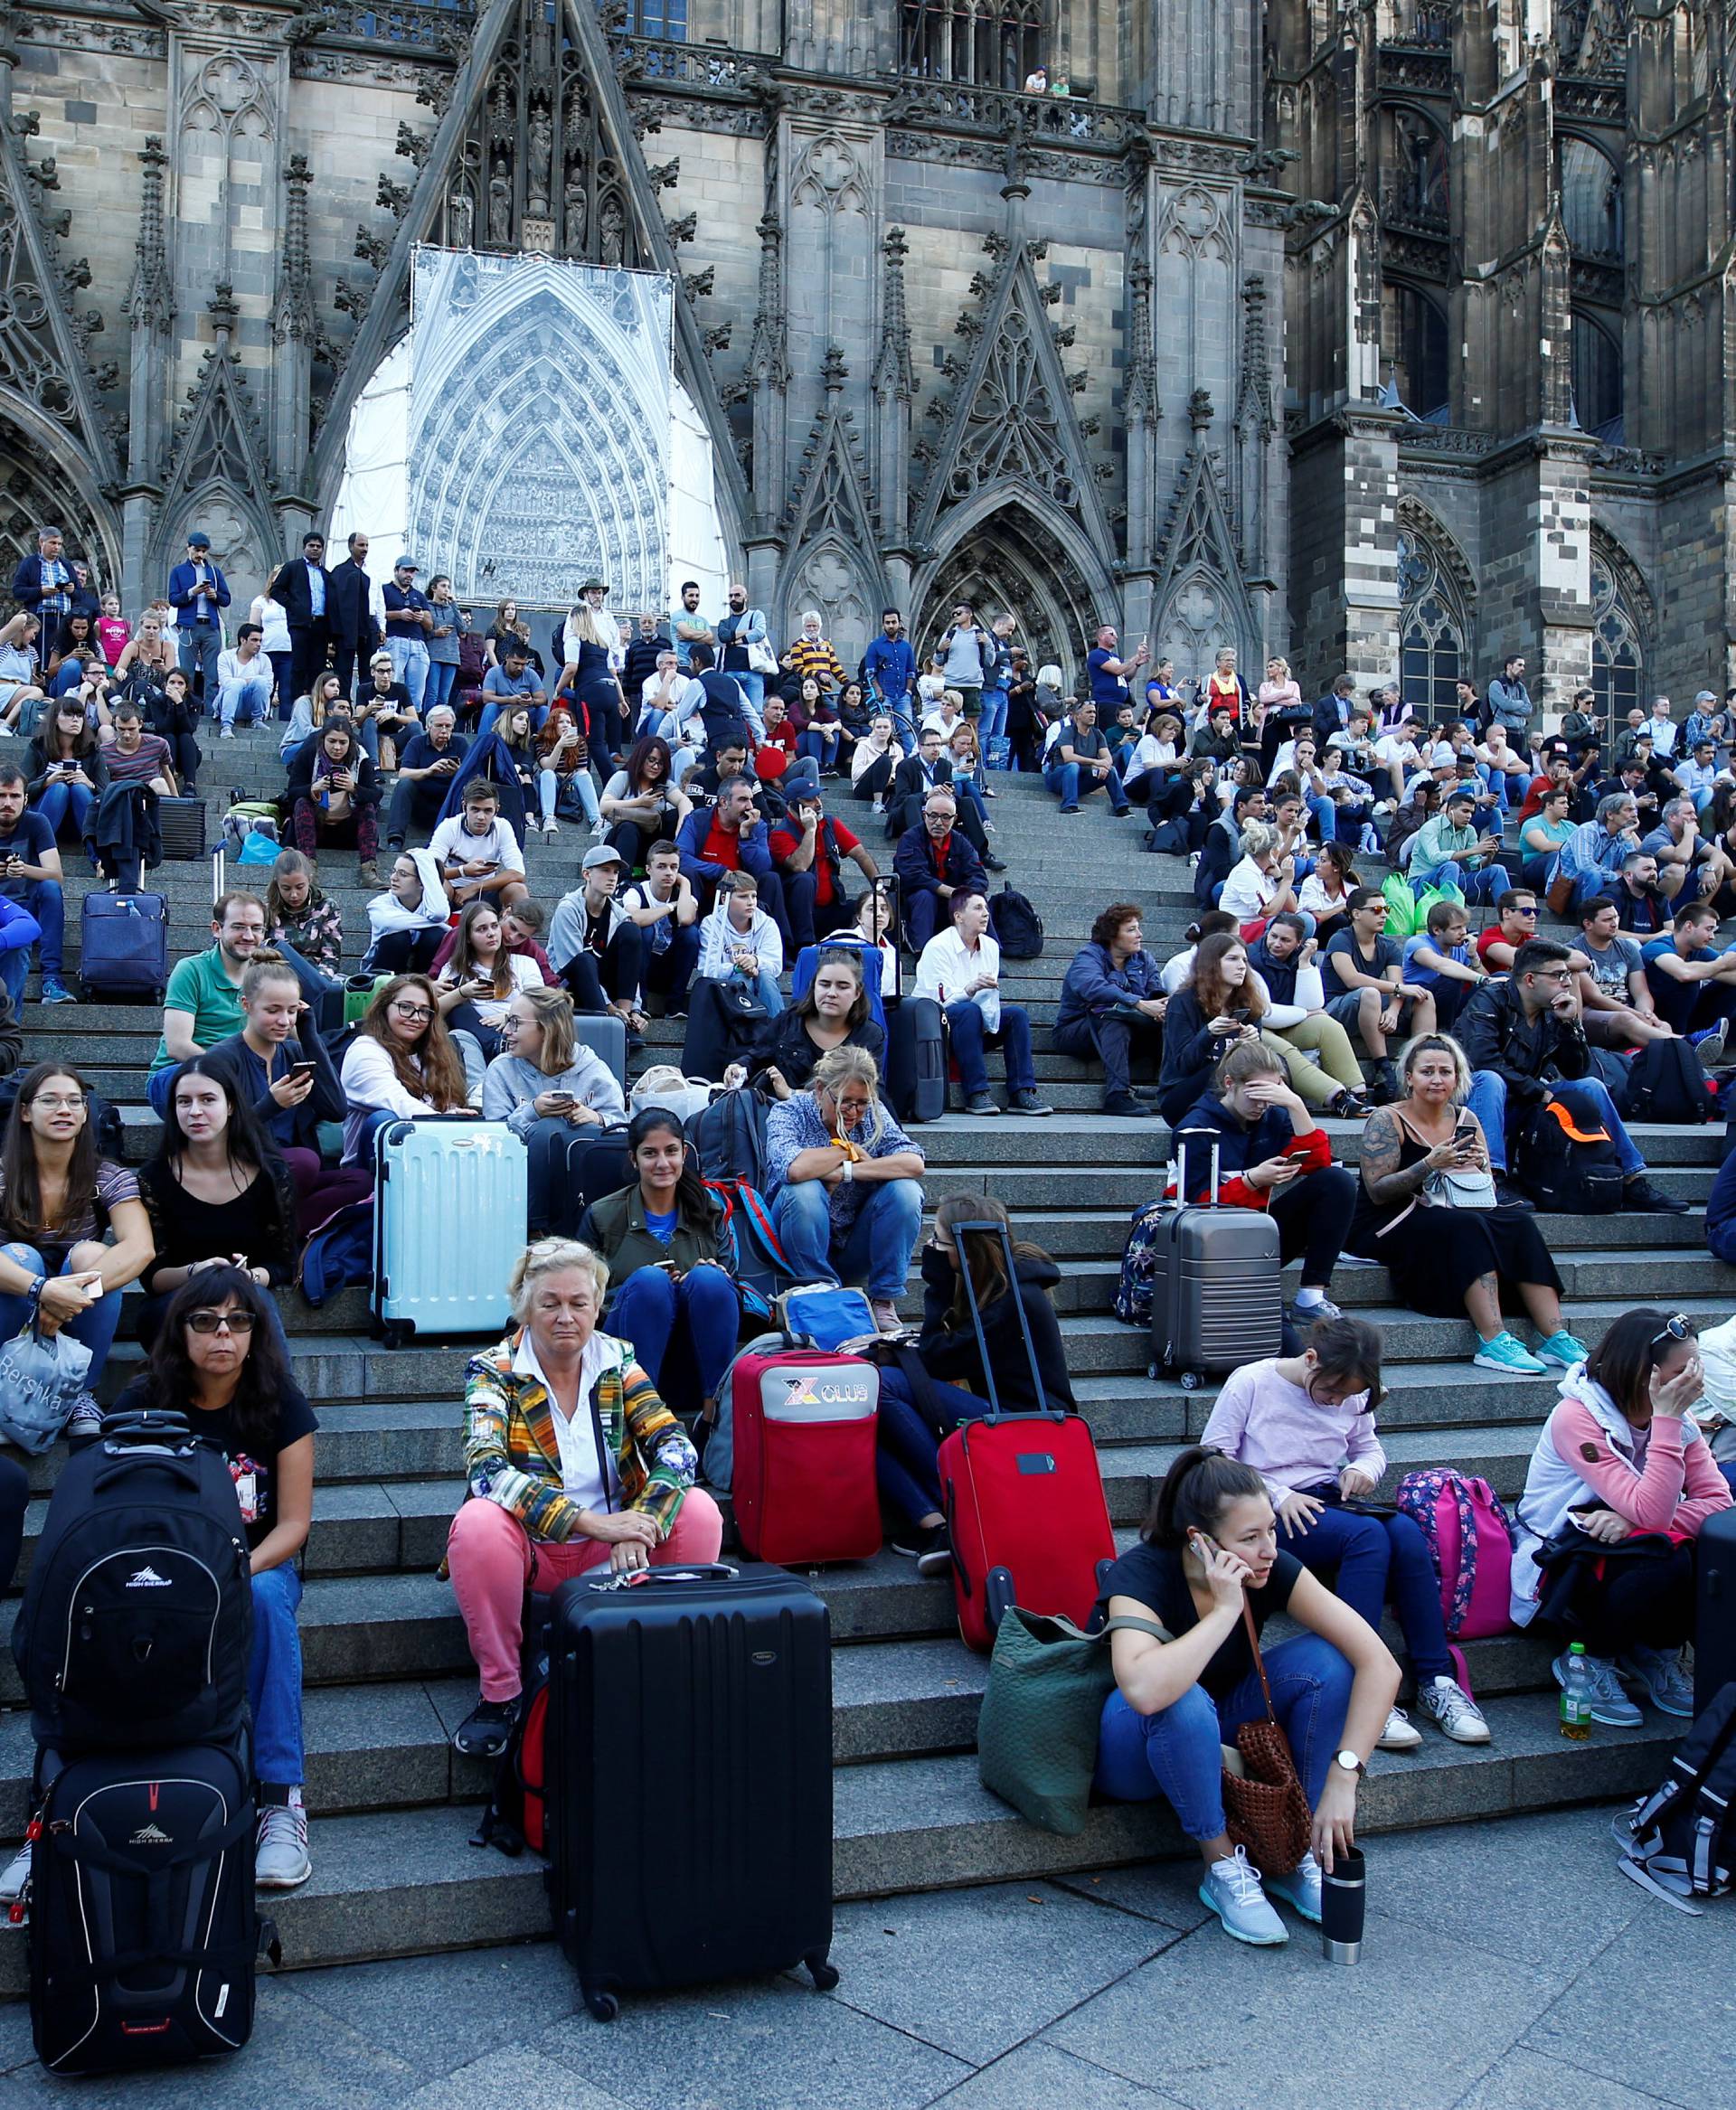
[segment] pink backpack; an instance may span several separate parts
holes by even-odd
[[[1510,1581],[1513,1529],[1505,1510],[1485,1480],[1463,1476],[1451,1469],[1439,1468],[1407,1474],[1401,1481],[1394,1498],[1400,1512],[1416,1522],[1428,1544],[1439,1578],[1445,1630],[1449,1641],[1478,1639],[1510,1631]]]

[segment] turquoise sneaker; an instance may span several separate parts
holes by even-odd
[[[1511,1333],[1504,1331],[1490,1340],[1481,1343],[1473,1359],[1477,1366],[1515,1374],[1539,1375],[1547,1373],[1547,1365],[1527,1351]]]
[[[1544,1362],[1568,1368],[1586,1360],[1589,1354],[1587,1347],[1568,1331],[1563,1328],[1537,1344],[1534,1354]]]

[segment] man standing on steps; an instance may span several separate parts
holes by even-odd
[[[325,670],[330,642],[327,617],[328,575],[324,566],[325,538],[312,531],[303,537],[301,557],[286,561],[271,583],[269,596],[284,608],[291,642],[291,695],[278,697],[278,716],[288,720],[296,698],[310,692],[317,675]]]
[[[863,680],[869,684],[873,698],[892,712],[910,716],[910,698],[916,676],[914,651],[903,631],[901,610],[890,607],[882,610],[882,632],[868,645],[860,667]],[[900,730],[901,740],[909,738]]]
[[[976,852],[954,824],[957,810],[952,796],[945,787],[937,785],[923,803],[921,831],[908,830],[900,842],[893,867],[899,879],[905,940],[918,955],[950,915],[948,904],[954,892],[961,887],[986,894],[986,876]]]
[[[342,680],[344,696],[354,698],[363,671],[383,642],[382,610],[375,608],[373,584],[365,568],[370,538],[359,532],[349,535],[347,558],[327,574],[326,618],[334,649],[334,665]]]
[[[1623,1209],[1687,1213],[1688,1204],[1665,1194],[1648,1180],[1644,1159],[1620,1120],[1608,1089],[1595,1075],[1574,988],[1573,956],[1567,947],[1549,938],[1532,937],[1519,947],[1509,977],[1486,984],[1474,994],[1459,1017],[1458,1036],[1473,1072],[1466,1105],[1483,1126],[1499,1201],[1525,1204],[1531,1200],[1507,1179],[1510,1148],[1531,1117],[1557,1097],[1580,1119],[1605,1127],[1615,1145],[1624,1177]]]
[[[42,815],[26,809],[26,784],[23,773],[14,763],[0,764],[0,894],[34,919],[40,932],[42,980],[41,1002],[47,1006],[76,1002],[62,980],[64,910],[61,864],[52,828]],[[0,953],[0,975],[15,1020],[22,1015],[24,989],[29,965],[29,948],[26,945]]]
[[[197,674],[199,695],[208,712],[212,709],[217,692],[219,655],[222,645],[222,611],[231,604],[231,591],[222,572],[211,557],[210,537],[201,529],[188,535],[186,560],[171,570],[167,596],[174,608],[181,667],[191,682]]]
[[[1088,943],[1074,956],[1064,979],[1052,1041],[1056,1050],[1083,1060],[1100,1059],[1104,1068],[1103,1113],[1131,1117],[1152,1117],[1155,1109],[1134,1096],[1129,1068],[1134,1050],[1148,1052],[1155,1069],[1161,1060],[1163,1022],[1167,1003],[1159,963],[1144,948],[1141,912],[1135,902],[1118,902],[1107,907],[1094,920]]]
[[[172,970],[165,995],[163,1030],[147,1079],[147,1098],[160,1119],[167,1118],[170,1084],[177,1065],[222,1041],[241,1033],[247,1023],[241,1002],[241,984],[246,967],[265,941],[266,912],[262,900],[250,890],[231,890],[220,897],[212,909],[212,946],[206,951],[181,959]]]

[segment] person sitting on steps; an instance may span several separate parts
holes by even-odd
[[[981,891],[961,885],[949,900],[950,928],[936,934],[922,949],[912,994],[936,1002],[948,1023],[953,1058],[958,1067],[967,1113],[990,1116],[999,1111],[989,1091],[986,1053],[997,1049],[1004,1050],[1009,1114],[1043,1116],[1052,1112],[1036,1089],[1028,1014],[1023,1006],[1005,1002],[1000,995],[1001,958],[998,944],[989,933],[990,915],[986,898]]]
[[[1374,1063],[1379,1092],[1388,1100],[1398,1096],[1397,1076],[1390,1054],[1392,1041],[1401,1035],[1433,1031],[1436,1022],[1434,998],[1429,989],[1403,979],[1403,941],[1383,935],[1388,906],[1379,890],[1360,886],[1349,897],[1349,928],[1331,938],[1322,962],[1327,1013],[1360,1041]]]
[[[1663,1713],[1685,1720],[1694,1714],[1694,1680],[1680,1653],[1695,1629],[1697,1538],[1708,1519],[1731,1505],[1731,1493],[1688,1411],[1703,1397],[1703,1368],[1692,1319],[1646,1305],[1620,1315],[1587,1358],[1561,1377],[1560,1398],[1537,1440],[1516,1513],[1518,1537],[1512,1566],[1511,1617],[1521,1629],[1537,1622],[1563,1645],[1552,1668],[1558,1685],[1566,1680],[1569,1640],[1582,1641],[1592,1681],[1592,1720],[1613,1727],[1638,1728],[1643,1717],[1622,1683],[1637,1684]],[[1574,1527],[1588,1543],[1561,1567],[1538,1561],[1549,1543]]]
[[[478,1703],[454,1735],[454,1747],[467,1757],[497,1759],[509,1741],[519,1711],[524,1595],[527,1587],[545,1596],[569,1578],[605,1565],[613,1575],[656,1565],[703,1565],[718,1559],[722,1520],[712,1497],[696,1487],[695,1449],[637,1361],[633,1346],[599,1328],[609,1269],[599,1255],[578,1241],[548,1238],[526,1248],[513,1268],[508,1287],[514,1327],[499,1344],[471,1358],[466,1374],[464,1451],[469,1493],[449,1529],[447,1564],[482,1687]]]
[[[816,1061],[834,1048],[844,1045],[861,1048],[882,1064],[886,1035],[873,1014],[864,979],[862,950],[832,945],[819,948],[812,982],[803,995],[778,1016],[766,1050],[765,1066],[757,1081],[772,1097],[781,1101],[809,1086]]]
[[[1276,1515],[1261,1475],[1250,1466],[1194,1445],[1174,1461],[1144,1522],[1139,1541],[1109,1572],[1097,1602],[1100,1615],[1149,1624],[1159,1631],[1118,1630],[1109,1637],[1115,1684],[1101,1710],[1095,1785],[1121,1802],[1166,1798],[1204,1862],[1199,1895],[1232,1938],[1255,1945],[1279,1945],[1289,1938],[1266,1892],[1269,1889],[1314,1923],[1321,1918],[1321,1872],[1354,1846],[1357,1786],[1399,1694],[1400,1669],[1375,1630],[1279,1546]],[[1306,1631],[1263,1653],[1273,1709],[1288,1741],[1313,1817],[1310,1849],[1291,1876],[1262,1879],[1243,1848],[1231,1845],[1222,1794],[1222,1748],[1241,1725],[1262,1718],[1266,1704],[1247,1633],[1283,1611]]]
[[[1094,918],[1088,943],[1076,953],[1066,972],[1052,1036],[1054,1050],[1083,1060],[1100,1059],[1105,1072],[1101,1111],[1124,1117],[1151,1117],[1154,1110],[1133,1094],[1130,1062],[1135,1052],[1147,1053],[1160,1063],[1167,1002],[1158,962],[1144,947],[1141,912],[1136,902],[1112,902]]]

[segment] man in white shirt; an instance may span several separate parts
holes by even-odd
[[[463,788],[461,813],[438,823],[427,847],[438,861],[450,901],[458,909],[479,898],[489,898],[497,908],[529,896],[523,854],[511,825],[500,818],[498,793],[493,783],[476,777]]]
[[[950,1029],[952,1055],[958,1063],[967,1114],[993,1116],[1000,1111],[989,1091],[986,1053],[994,1048],[1005,1050],[1008,1113],[1044,1116],[1053,1112],[1036,1091],[1028,1014],[1022,1005],[1003,1003],[999,993],[1000,956],[997,941],[988,934],[990,919],[987,900],[981,891],[960,886],[949,900],[950,928],[939,932],[923,946],[912,994],[936,1002],[945,1013]]]
[[[1657,758],[1665,759],[1675,753],[1680,730],[1671,716],[1671,702],[1667,696],[1659,694],[1652,700],[1650,718],[1646,721],[1646,729],[1653,735],[1653,752]]]
[[[1375,742],[1373,750],[1375,762],[1386,770],[1392,797],[1396,801],[1403,800],[1409,777],[1423,768],[1418,743],[1419,724],[1413,717],[1407,717],[1394,732],[1386,734]]]
[[[646,877],[627,889],[620,901],[629,919],[640,929],[645,947],[644,991],[646,995],[663,997],[665,1017],[686,1015],[688,990],[699,953],[698,904],[692,884],[681,871],[679,852],[671,842],[654,844],[646,854]]]
[[[250,621],[239,626],[236,647],[220,652],[216,662],[222,739],[232,739],[237,718],[243,725],[263,719],[269,714],[273,691],[273,667],[262,650],[262,626]]]

